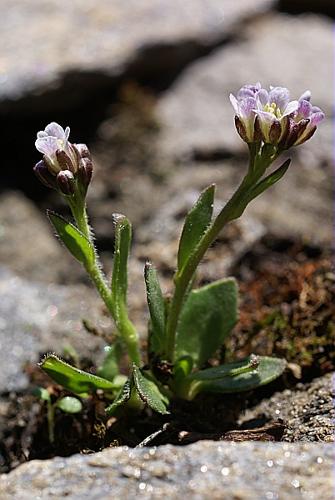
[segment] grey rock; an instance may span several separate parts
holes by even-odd
[[[291,166],[283,179],[251,203],[247,209],[246,213],[262,222],[267,229],[283,236],[290,234],[299,235],[307,241],[312,241],[318,244],[329,244],[332,239],[332,219],[332,188],[329,180],[332,176],[330,165],[326,168],[302,162],[300,158],[293,158]]]
[[[31,94],[39,97],[46,89],[56,94],[62,85],[69,90],[61,101],[37,99],[33,102],[20,102],[21,112],[24,105],[35,111],[39,103],[40,107],[59,110],[77,102],[93,88],[107,88],[113,80],[128,72],[136,72],[144,60],[152,71],[153,61],[160,63],[155,71],[170,70],[198,55],[199,51],[216,44],[230,33],[233,26],[245,17],[269,9],[273,4],[273,0],[258,0],[253,2],[228,0],[193,0],[191,7],[181,0],[172,3],[167,0],[136,1],[106,0],[39,0],[33,3],[29,0],[18,1],[6,0],[2,4],[2,14],[0,22],[2,37],[0,53],[1,65],[1,97],[3,109],[13,109],[16,100]],[[165,59],[162,64],[162,53]]]
[[[171,182],[168,191],[170,195],[167,201],[156,210],[154,216],[137,230],[137,244],[134,250],[135,256],[142,260],[149,259],[160,269],[173,271],[176,266],[179,240],[186,215],[198,198],[201,192],[195,188],[202,184],[202,188],[220,177],[211,170],[204,167],[204,169],[188,169],[184,176],[181,172]],[[265,229],[262,223],[247,215],[223,229],[215,247],[209,250],[199,270],[199,277],[208,281],[214,280],[221,276],[225,276],[229,270],[248,249],[265,234]],[[217,215],[224,203],[220,197],[223,191],[219,189],[219,196],[215,203],[214,214]],[[190,183],[194,189],[189,188]],[[203,184],[205,177],[207,182]]]
[[[84,331],[81,322],[81,318],[88,318],[102,328],[111,328],[110,322],[100,314],[100,302],[93,292],[85,286],[72,286],[50,285],[30,282],[18,277],[6,269],[0,267],[0,391],[21,389],[27,386],[27,379],[23,372],[23,365],[27,362],[38,362],[38,354],[48,351],[54,351],[61,353],[64,347],[70,343],[80,354],[98,359],[102,352],[103,342]]]
[[[244,84],[259,81],[264,85],[281,85],[290,89],[292,96],[299,97],[307,87],[312,91],[313,102],[321,107],[330,119],[332,112],[331,66],[329,62],[333,49],[333,29],[331,21],[325,18],[307,14],[296,18],[286,15],[275,14],[259,19],[244,30],[245,40],[232,45],[220,48],[211,55],[190,65],[164,95],[159,103],[157,111],[163,127],[161,144],[167,154],[178,159],[196,155],[212,155],[217,152],[228,154],[246,154],[246,147],[235,131],[233,124],[233,110],[229,101],[229,93],[235,93]],[[312,165],[313,156],[310,160],[311,167],[317,167],[323,159],[330,162],[332,157],[331,137],[331,126],[322,124],[316,136],[309,144],[317,161]],[[302,146],[295,151],[303,151],[306,146]]]
[[[29,200],[21,192],[5,192],[0,197],[0,261],[2,265],[7,267],[22,277],[47,283],[56,282],[73,281],[82,278],[84,274],[79,264],[74,265],[72,257],[60,244],[55,237],[46,216]]]
[[[97,454],[86,456],[75,455],[69,458],[57,458],[45,461],[34,461],[20,466],[6,476],[2,475],[0,479],[0,495],[3,500],[27,500],[33,498],[45,499],[65,497],[72,500],[125,498],[130,499],[140,498],[149,499],[166,498],[170,499],[189,498],[194,500],[207,499],[228,499],[259,500],[284,498],[297,499],[333,499],[333,468],[334,462],[332,446],[319,444],[261,443],[256,442],[234,443],[218,443],[202,441],[185,447],[167,446],[156,448],[130,450],[126,448],[109,449]]]
[[[265,400],[252,409],[247,411],[241,420],[243,422],[254,418],[265,417],[271,419],[276,419],[280,418],[284,420],[286,427],[283,440],[291,442],[298,441],[312,441],[335,442],[335,409],[334,405],[335,389],[335,374],[329,374],[314,380],[309,384],[299,384],[295,390],[287,390],[277,393],[270,398]]]

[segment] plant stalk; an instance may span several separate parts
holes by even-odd
[[[82,199],[78,200],[78,196],[74,195],[74,197],[65,197],[69,205],[78,228],[90,242],[94,250],[94,263],[90,266],[84,266],[112,317],[121,336],[125,342],[130,360],[138,366],[141,364],[141,358],[139,346],[138,335],[134,325],[129,319],[126,311],[117,311],[113,300],[111,291],[101,267],[94,243],[91,229],[89,225],[85,203]]]
[[[250,154],[249,170],[238,188],[205,232],[196,249],[181,272],[177,272],[174,279],[175,283],[175,290],[170,305],[167,326],[167,339],[166,352],[168,360],[173,363],[174,357],[176,334],[177,327],[185,296],[189,285],[199,264],[207,250],[216,239],[225,225],[231,221],[241,216],[247,205],[246,197],[250,190],[263,175],[267,167],[274,161],[275,157],[268,155],[263,160],[259,154],[260,145],[258,143],[249,145]]]

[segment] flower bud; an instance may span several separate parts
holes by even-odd
[[[89,150],[86,144],[74,144],[72,145],[79,157],[80,158],[87,158],[91,159],[91,155]]]
[[[65,195],[73,195],[75,192],[75,184],[76,184],[74,176],[72,172],[68,170],[63,170],[57,174],[57,184],[60,191]]]
[[[91,181],[93,173],[93,164],[91,160],[87,157],[85,157],[80,160],[78,171],[78,180],[86,192]]]
[[[274,120],[271,125],[270,127],[269,134],[269,143],[272,144],[277,144],[280,137],[282,133],[282,129],[281,124],[278,120]]]
[[[57,189],[56,181],[55,177],[51,174],[46,163],[42,160],[40,160],[33,168],[33,170],[38,179],[47,187],[54,189]]]
[[[56,154],[57,161],[59,166],[60,166],[61,170],[68,170],[72,172],[72,173],[76,173],[77,167],[70,157],[64,150],[60,149],[58,149],[55,154]]]
[[[246,129],[241,119],[236,115],[235,116],[235,126],[238,133],[239,134],[243,141],[248,142],[248,138],[247,136]]]

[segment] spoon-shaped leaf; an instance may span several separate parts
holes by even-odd
[[[182,232],[179,245],[178,256],[178,271],[180,272],[195,249],[210,223],[212,218],[215,188],[214,184],[208,187],[201,193],[199,198],[187,215]]]
[[[199,371],[186,377],[182,383],[181,392],[183,397],[190,400],[194,398],[198,393],[203,392],[230,393],[241,392],[253,389],[271,382],[281,375],[286,367],[286,361],[282,359],[263,356],[252,356],[242,361],[223,365]]]
[[[52,354],[46,356],[38,365],[57,383],[61,385],[66,389],[77,394],[82,394],[94,391],[98,389],[111,392],[117,387],[110,381],[86,372],[74,367],[63,361],[56,356]]]
[[[105,411],[109,415],[113,415],[116,410],[120,407],[124,405],[129,401],[131,397],[132,385],[132,380],[128,379],[117,395],[115,399],[112,404],[107,407]]]
[[[151,322],[151,332],[149,342],[149,354],[162,354],[164,351],[165,325],[165,307],[163,295],[160,286],[156,270],[151,263],[147,262],[144,271],[146,287],[148,307],[149,307]]]
[[[156,384],[152,381],[148,379],[142,374],[140,369],[135,365],[133,365],[133,375],[134,385],[142,401],[144,402],[151,408],[158,413],[165,414],[169,413],[166,408],[168,401],[166,397],[161,393]]]
[[[278,168],[256,184],[252,189],[247,198],[248,203],[281,179],[285,174],[288,169],[292,159],[288,159]]]
[[[47,213],[49,219],[60,239],[74,257],[88,268],[94,263],[94,250],[91,244],[88,240],[79,230],[79,229],[62,217],[49,210]]]
[[[133,369],[129,379],[128,379],[114,401],[106,410],[107,413],[111,415],[121,406],[127,406],[129,410],[134,409],[137,411],[144,408],[143,402],[155,411],[162,414],[168,413],[166,407],[169,402],[166,397],[162,395],[155,383],[144,376],[136,365],[133,365]]]
[[[196,290],[191,291],[183,307],[177,331],[175,356],[176,360],[185,356],[191,356],[195,367],[201,367],[215,352],[223,343],[225,339],[234,326],[237,320],[237,287],[236,282],[232,277],[215,282]]]

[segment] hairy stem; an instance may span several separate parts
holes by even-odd
[[[78,228],[86,237],[90,242],[94,250],[95,257],[93,265],[85,267],[98,292],[115,322],[117,328],[127,347],[128,354],[132,362],[139,366],[141,363],[141,357],[139,347],[138,335],[135,327],[128,317],[126,310],[121,311],[117,310],[113,300],[111,291],[108,285],[107,280],[102,270],[98,255],[95,248],[91,229],[89,225],[88,220],[85,203],[81,200],[66,198],[69,205]]]

